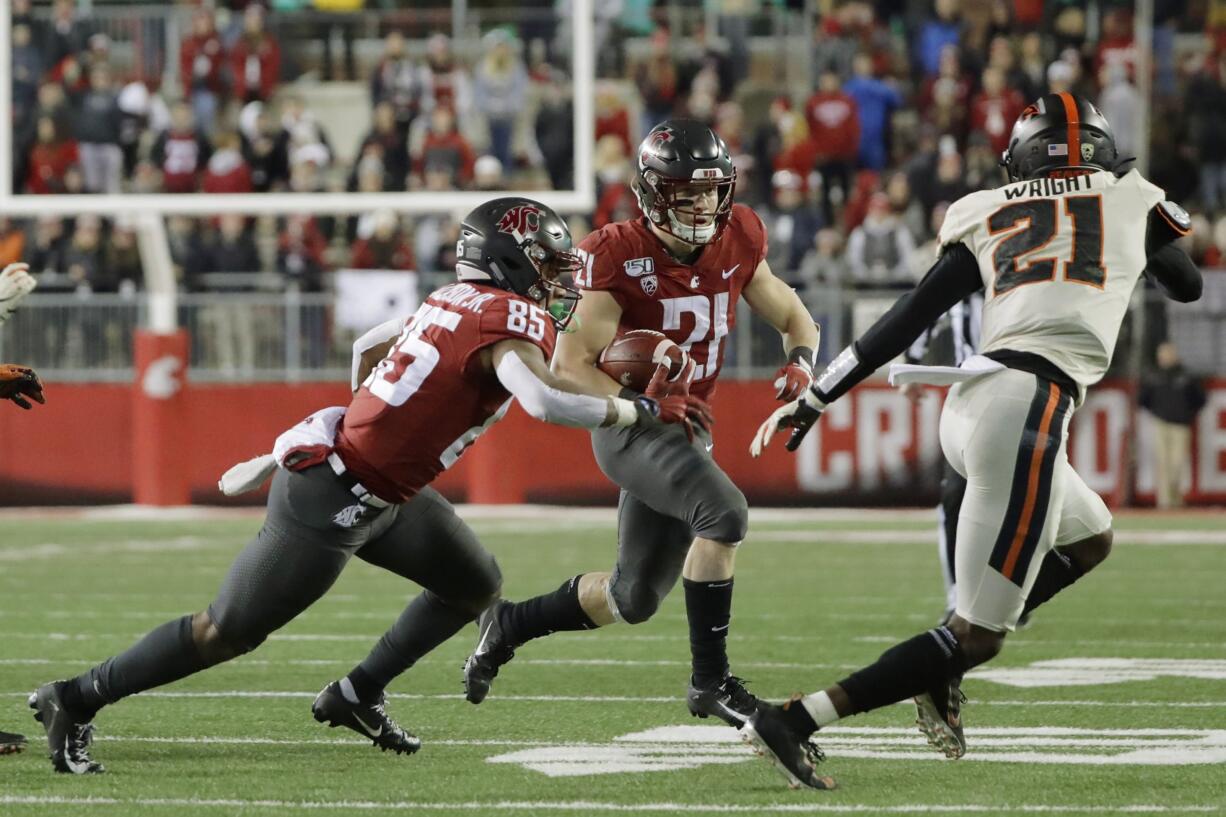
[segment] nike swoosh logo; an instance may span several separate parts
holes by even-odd
[[[354,718],[357,722],[368,735],[373,738],[377,738],[381,736],[382,732],[382,726],[380,725],[378,729],[374,729],[360,718],[355,712],[354,714]]]
[[[731,268],[726,270],[722,274],[722,278],[726,280],[730,278],[736,271],[739,268],[740,264],[738,263]]]
[[[721,626],[714,626],[710,628],[712,632],[717,632],[726,631],[729,627],[728,623]]]
[[[492,628],[492,620],[490,620],[482,632],[478,645],[474,651],[474,655],[481,655],[485,653],[483,649],[486,641]]]

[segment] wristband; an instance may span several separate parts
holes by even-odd
[[[617,413],[617,415],[612,425],[614,427],[627,427],[635,424],[638,418],[637,401],[633,401],[617,397],[610,398]]]

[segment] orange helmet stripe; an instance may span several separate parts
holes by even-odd
[[[1060,92],[1059,96],[1063,102],[1067,123],[1067,142],[1070,164],[1075,165],[1081,165],[1079,129],[1079,119],[1077,103],[1073,96],[1067,92]]]

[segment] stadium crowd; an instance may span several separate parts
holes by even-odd
[[[717,31],[707,30],[699,13],[685,31],[672,31],[652,3],[600,3],[595,168],[599,203],[573,226],[577,235],[636,212],[629,185],[633,147],[654,122],[678,113],[711,122],[733,149],[740,175],[738,199],[758,207],[770,231],[772,268],[800,289],[818,284],[858,288],[908,287],[933,259],[933,241],[947,205],[964,194],[1002,181],[997,163],[1014,120],[1028,102],[1049,90],[1074,90],[1095,100],[1114,126],[1122,152],[1135,150],[1139,106],[1130,0],[1105,0],[1087,9],[1072,0],[935,1],[833,0],[812,24],[812,81],[781,91],[779,58],[751,54],[752,10],[723,14]],[[34,9],[30,0],[13,0],[14,188],[23,193],[208,193],[570,188],[573,178],[570,87],[563,50],[537,25],[493,27],[462,57],[448,36],[437,32],[415,40],[384,24],[378,60],[354,60],[351,29],[344,31],[346,73],[370,89],[370,127],[352,152],[338,150],[329,135],[334,125],[313,111],[296,75],[311,70],[289,8],[303,3],[194,5],[178,49],[177,85],[165,86],[115,59],[111,40],[65,0]],[[184,290],[255,287],[251,273],[278,271],[278,285],[320,292],[328,270],[353,267],[449,271],[458,227],[448,215],[408,220],[388,210],[349,218],[171,218],[168,225],[172,253]],[[1150,176],[1195,214],[1192,256],[1212,268],[1226,251],[1226,54],[1226,19],[1206,33],[1204,0],[1159,2],[1154,27],[1154,110]],[[131,226],[123,219],[45,217],[26,222],[0,218],[0,265],[22,259],[44,274],[43,288],[116,293],[140,286],[140,263]],[[321,73],[335,74],[330,49]]]

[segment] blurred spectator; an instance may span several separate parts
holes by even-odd
[[[412,249],[402,234],[397,218],[391,210],[380,210],[375,215],[373,233],[368,239],[360,239],[354,244],[351,266],[357,269],[403,270],[414,270],[415,264]]]
[[[773,172],[774,157],[781,150],[782,138],[779,123],[791,110],[791,102],[789,97],[780,94],[772,100],[768,109],[766,121],[762,122],[754,132],[752,146],[755,169],[762,168],[751,181],[754,187],[751,197],[754,202],[764,203],[770,201],[773,194],[770,177]]]
[[[203,287],[198,275],[204,271],[206,254],[201,241],[197,222],[190,217],[179,215],[171,215],[166,218],[166,229],[167,243],[176,277],[185,291],[197,291]]]
[[[158,135],[152,147],[150,159],[161,169],[163,191],[169,193],[192,193],[197,191],[202,171],[209,161],[211,148],[203,133],[197,127],[192,107],[181,100],[172,107],[170,127]]]
[[[482,155],[475,160],[474,167],[474,189],[481,191],[494,191],[505,190],[507,186],[502,164],[493,155]]]
[[[935,0],[935,16],[926,20],[919,29],[915,47],[915,54],[920,68],[925,75],[930,77],[938,74],[940,57],[944,48],[958,45],[961,31],[959,0]]]
[[[344,54],[345,77],[349,80],[357,79],[354,51],[354,41],[359,21],[357,13],[363,9],[366,0],[313,0],[314,9],[322,22],[319,26],[319,38],[323,47],[323,81],[330,82],[337,78],[333,56],[333,36],[339,34]]]
[[[790,284],[795,285],[799,282],[799,268],[806,252],[813,244],[818,230],[823,226],[821,217],[813,206],[806,201],[802,179],[795,172],[788,170],[778,170],[772,177],[774,197],[770,207],[765,210],[763,219],[770,239],[767,259],[774,273]]]
[[[998,68],[989,67],[982,73],[982,88],[972,102],[970,117],[970,129],[985,133],[993,150],[1000,154],[1007,148],[1013,124],[1022,111],[1026,104],[1018,90],[1006,87],[1004,73]]]
[[[26,23],[17,23],[12,25],[11,32],[12,103],[14,111],[28,110],[34,105],[38,92],[38,87],[44,71],[43,56],[37,44],[33,42],[33,35],[30,25]]]
[[[1190,81],[1187,98],[1196,102],[1189,107],[1189,128],[1200,170],[1200,196],[1203,207],[1212,214],[1226,208],[1226,138],[1222,138],[1226,131],[1226,51],[1215,60],[1206,59],[1203,70]]]
[[[810,137],[809,128],[804,117],[797,113],[789,112],[780,118],[781,150],[775,155],[772,171],[791,171],[800,182],[802,195],[807,194],[810,188],[810,177],[814,175],[814,169],[816,162],[816,146]]]
[[[714,130],[723,138],[728,147],[733,164],[738,174],[738,188],[748,194],[742,201],[758,203],[751,195],[755,189],[756,162],[745,132],[745,115],[742,107],[738,102],[731,101],[718,104],[715,113]],[[768,166],[763,172],[771,172]]]
[[[860,138],[859,163],[861,167],[877,170],[884,168],[888,155],[889,124],[892,114],[902,103],[901,95],[893,86],[873,76],[873,65],[871,56],[866,53],[859,53],[854,60],[855,75],[844,86],[844,91],[856,102],[860,123]]]
[[[598,200],[592,219],[592,229],[598,229],[610,223],[634,217],[637,213],[635,198],[630,186],[632,168],[631,161],[620,140],[610,133],[599,140],[594,148],[593,165],[597,175],[596,184]]]
[[[358,151],[359,156],[370,155],[371,151],[381,160],[384,177],[382,189],[397,191],[404,190],[409,170],[409,160],[406,133],[398,127],[394,108],[391,103],[385,101],[375,105],[371,130],[366,134]]]
[[[926,211],[931,212],[936,203],[942,201],[955,202],[969,191],[965,183],[962,157],[957,151],[956,145],[946,136],[941,141],[936,161],[936,172],[934,176],[926,179],[911,177],[916,195],[924,206]]]
[[[383,55],[372,72],[370,82],[371,104],[376,107],[383,102],[391,105],[395,120],[403,136],[407,136],[408,128],[420,110],[422,90],[416,65],[406,52],[404,36],[400,31],[393,30],[385,37]]]
[[[32,234],[27,237],[24,250],[24,260],[29,264],[33,273],[47,272],[64,273],[64,253],[66,241],[64,222],[59,218],[52,216],[40,216],[32,227]]]
[[[936,127],[940,133],[951,134],[960,141],[965,135],[971,95],[970,81],[963,71],[960,62],[957,46],[947,46],[942,50],[939,60],[939,71],[937,75],[926,79],[920,94],[919,103],[922,118]]]
[[[109,67],[99,65],[90,73],[90,90],[82,97],[75,123],[75,130],[79,145],[85,188],[88,192],[114,194],[120,192],[123,157],[119,146],[120,112],[117,95],[112,87]]]
[[[289,181],[289,133],[273,119],[264,103],[250,102],[241,110],[239,122],[243,156],[251,171],[252,187],[255,192],[266,192],[285,189]]]
[[[978,132],[972,133],[968,141],[963,178],[967,192],[971,192],[998,187],[1006,181],[1006,177],[999,163],[1001,154],[990,145],[985,134]]]
[[[622,141],[627,155],[633,148],[630,127],[629,112],[614,82],[601,81],[596,84],[595,107],[596,119],[594,137],[597,141],[606,135],[614,135]],[[571,123],[567,122],[567,127],[571,128]]]
[[[262,6],[252,3],[246,7],[243,14],[242,33],[231,49],[230,56],[234,95],[243,103],[254,100],[268,101],[279,83],[280,61],[280,47],[265,27],[265,12]]]
[[[901,171],[895,171],[889,175],[884,188],[891,210],[910,233],[916,243],[926,238],[927,224],[924,208],[912,194],[907,174]]]
[[[249,193],[253,190],[250,170],[240,151],[241,142],[235,132],[223,132],[218,134],[215,140],[215,149],[208,161],[201,187],[204,193]]]
[[[144,82],[134,81],[125,85],[118,93],[117,102],[120,111],[119,128],[119,145],[123,159],[123,175],[130,178],[140,157],[143,140],[149,128],[150,120],[160,121],[160,129],[169,124],[169,111],[159,96],[151,95]]]
[[[836,228],[827,227],[819,230],[814,238],[813,245],[806,253],[799,268],[798,283],[803,287],[812,287],[820,285],[840,286],[847,281],[848,271],[842,245],[842,236]]]
[[[1132,10],[1123,8],[1106,9],[1102,14],[1101,19],[1102,29],[1098,39],[1095,56],[1095,69],[1100,72],[1106,65],[1114,63],[1124,68],[1126,78],[1135,73],[1136,50],[1134,46]]]
[[[467,186],[472,179],[475,154],[468,142],[457,130],[454,115],[450,108],[441,105],[431,112],[428,127],[416,152],[412,154],[414,173],[423,176],[429,164],[437,171],[448,172],[450,189]]]
[[[28,173],[25,183],[25,192],[33,194],[65,193],[64,178],[69,167],[78,164],[80,160],[78,146],[75,140],[62,135],[53,118],[49,116],[41,116],[37,123],[37,141],[31,149],[27,165]]]
[[[331,162],[333,151],[324,128],[311,111],[306,108],[305,102],[301,96],[293,94],[283,97],[281,125],[288,136],[287,149],[291,163],[297,161],[299,157],[309,157],[321,167],[325,167]]]
[[[1119,157],[1132,157],[1136,155],[1142,102],[1140,95],[1135,86],[1128,80],[1128,72],[1122,61],[1111,59],[1102,68],[1100,74],[1101,91],[1098,97],[1098,107],[1111,124],[1115,137]]]
[[[292,283],[296,283],[299,290],[305,292],[320,292],[323,288],[323,273],[325,269],[324,252],[326,248],[326,241],[313,218],[305,213],[288,216],[278,239],[276,267]]]
[[[670,36],[667,29],[661,27],[651,36],[649,53],[646,59],[637,66],[635,72],[635,83],[642,99],[642,117],[640,133],[645,134],[658,123],[672,114],[678,98],[678,77],[670,47]]]
[[[574,188],[573,171],[574,131],[573,124],[573,109],[569,80],[556,72],[541,88],[541,97],[534,126],[537,145],[554,190],[568,190]]]
[[[51,11],[52,17],[45,33],[46,38],[42,52],[48,66],[57,66],[66,58],[73,56],[85,48],[87,33],[84,25],[76,19],[75,0],[54,0]]]
[[[1044,4],[1044,22],[1041,29],[1049,36],[1054,38],[1057,49],[1071,48],[1078,49],[1084,44],[1087,34],[1087,13],[1083,0],[1047,0]]]
[[[851,177],[859,146],[859,118],[854,100],[841,90],[838,75],[832,70],[825,70],[820,76],[818,88],[806,103],[805,112],[815,149],[816,168],[821,180],[821,201],[826,222],[833,222],[832,202],[843,202],[849,192]]]
[[[911,234],[891,210],[888,197],[882,193],[872,195],[865,220],[849,235],[846,257],[851,278],[856,287],[877,287],[881,286],[906,287],[914,283],[913,273],[915,244]]]
[[[243,215],[234,213],[224,213],[217,218],[217,225],[211,240],[204,245],[205,253],[203,267],[205,271],[216,273],[256,273],[261,271],[262,265],[252,229],[248,225]],[[239,286],[240,290],[247,286]]]
[[[112,291],[117,288],[106,278],[106,269],[103,260],[102,233],[102,223],[99,217],[87,214],[78,216],[71,239],[65,248],[62,260],[64,271],[78,292],[101,292]]]
[[[450,38],[443,33],[437,33],[428,38],[426,50],[426,60],[419,73],[419,83],[421,87],[422,111],[430,111],[439,106],[448,107],[462,118],[467,116],[472,106],[472,94],[471,81],[467,72],[454,55]]]
[[[727,99],[736,80],[734,63],[727,43],[718,37],[713,37],[705,24],[700,24],[685,42],[684,56],[678,67],[678,89],[687,96],[697,90],[708,94],[716,101],[723,101]]]
[[[109,280],[118,291],[125,294],[136,290],[143,276],[140,255],[134,226],[126,219],[117,219],[110,232],[110,236],[104,252],[104,262]]]
[[[939,236],[950,202],[939,202],[933,207],[930,218],[928,233],[928,240],[918,246],[913,256],[913,264],[912,273],[916,281],[920,280],[938,258],[940,253]]]
[[[516,50],[517,44],[504,29],[494,29],[486,34],[482,41],[485,53],[474,70],[474,104],[485,116],[489,130],[490,152],[506,167],[513,167],[512,140],[516,119],[525,106],[528,87],[528,76],[522,60]]]
[[[1021,54],[1018,66],[1022,76],[1020,83],[1016,85],[1028,105],[1047,92],[1047,63],[1043,53],[1043,42],[1039,32],[1029,32],[1021,39]]]
[[[180,78],[183,84],[184,96],[189,101],[197,122],[206,135],[210,135],[216,123],[220,99],[224,91],[222,71],[226,56],[221,39],[215,28],[213,10],[200,7],[193,15],[191,32],[180,44]]]
[[[1206,393],[1202,381],[1186,371],[1180,360],[1177,348],[1174,343],[1167,341],[1160,344],[1156,351],[1157,369],[1145,368],[1138,396],[1138,403],[1152,415],[1155,429],[1155,478],[1157,507],[1164,509],[1181,507],[1183,503],[1183,484],[1189,461],[1192,425],[1206,402]]]

